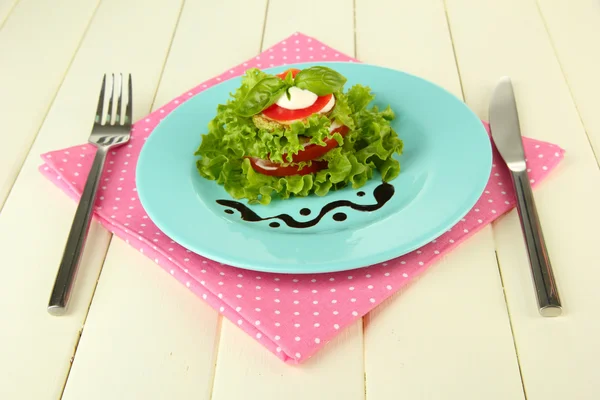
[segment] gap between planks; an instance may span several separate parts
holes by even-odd
[[[504,299],[510,327],[513,343],[514,348],[518,366],[520,379],[524,397],[525,400],[527,400],[527,393],[523,376],[521,364],[519,356],[518,347],[516,339],[509,306],[508,300],[505,289],[504,283],[504,279],[502,274],[502,270],[500,267],[500,263],[497,250],[496,249],[495,254],[496,261],[498,268],[498,272],[502,287],[502,291]],[[493,234],[493,228],[492,231]]]
[[[0,21],[0,32],[4,26],[5,23],[8,19],[11,14],[18,4],[19,4],[20,0],[16,0],[9,8],[3,20]]]
[[[536,8],[540,17],[546,33],[555,58],[557,62],[562,75],[568,89],[569,95],[577,113],[578,117],[591,149],[599,169],[600,169],[600,155],[596,153],[596,151],[589,133],[586,127],[585,122],[583,119],[578,105],[573,94],[573,90],[565,72],[563,65],[561,61],[551,34],[546,20],[540,6],[539,0],[535,0]]]
[[[519,356],[513,324],[512,318],[505,290],[503,277],[497,252],[495,249],[495,254],[496,264],[502,287],[502,291],[506,308],[515,354],[524,397],[527,400],[527,395],[523,378],[521,362]],[[444,11],[449,35],[452,46],[452,50],[455,63],[456,71],[458,76],[461,93],[464,102],[466,103],[466,99],[463,82],[457,57],[456,49],[452,32],[451,24],[447,6],[447,0],[443,0]],[[494,224],[492,223],[491,228],[495,247],[496,247],[496,241],[494,233]]]
[[[102,267],[104,264],[108,253],[108,249],[112,240],[112,234],[109,238],[108,243],[101,262],[101,267],[92,292],[81,327],[73,349],[73,353],[71,357],[68,369],[64,380],[60,395],[60,399],[62,399],[65,391],[75,358],[87,319],[90,311],[91,307],[98,285],[101,275],[102,271]]]
[[[9,198],[16,182],[21,172],[26,160],[41,129],[44,124],[60,90],[66,78],[86,36],[93,20],[98,10],[102,0],[98,0],[91,16],[72,56],[52,98],[48,105],[43,117],[34,134],[30,141],[27,151],[27,155],[21,160],[19,170],[10,184],[10,188],[7,193],[5,198],[0,200],[0,212],[1,212],[7,199]],[[8,16],[20,1],[18,0],[12,8],[11,8],[4,21],[8,20]],[[0,25],[0,30],[4,24]]]

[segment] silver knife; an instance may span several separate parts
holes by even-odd
[[[540,314],[545,317],[552,317],[559,316],[562,311],[562,306],[548,254],[539,220],[527,170],[517,109],[512,84],[509,77],[503,77],[496,87],[492,95],[489,111],[489,120],[492,137],[496,147],[509,169],[511,173],[517,199],[517,208],[525,241]]]

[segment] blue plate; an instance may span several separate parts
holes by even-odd
[[[419,248],[442,234],[455,224],[472,208],[484,189],[491,171],[492,153],[490,140],[479,118],[461,101],[445,90],[423,79],[398,71],[366,64],[348,63],[305,63],[268,69],[273,74],[291,67],[303,68],[315,65],[326,65],[347,77],[346,89],[357,83],[370,86],[376,97],[373,103],[383,108],[389,104],[397,115],[392,125],[404,142],[404,152],[399,158],[401,169],[400,175],[386,186],[377,174],[361,189],[346,188],[321,197],[315,196],[273,201],[269,206],[249,205],[243,200],[238,202],[259,217],[264,218],[286,214],[305,227],[290,227],[281,219],[254,221],[242,220],[240,212],[227,202],[233,200],[221,186],[200,176],[196,170],[194,153],[219,103],[224,103],[240,84],[240,77],[233,78],[198,94],[181,105],[162,121],[147,140],[141,152],[137,167],[137,187],[142,204],[151,219],[162,231],[187,249],[219,262],[246,269],[279,273],[322,273],[359,268],[394,258]]]

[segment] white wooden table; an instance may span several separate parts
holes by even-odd
[[[0,263],[3,271],[0,281],[0,399],[217,399],[342,399],[346,400],[421,399],[551,400],[600,398],[600,257],[600,169],[600,3],[592,0],[373,0],[169,0],[0,0]],[[463,99],[484,120],[491,92],[500,75],[510,75],[514,81],[525,136],[550,141],[566,149],[565,161],[534,193],[565,307],[565,316],[548,320],[538,316],[517,214],[511,212],[461,246],[414,283],[339,336],[304,365],[287,366],[136,251],[93,223],[68,317],[49,317],[45,307],[76,206],[37,171],[40,153],[85,142],[90,131],[89,110],[96,106],[98,77],[106,71],[131,71],[135,78],[135,120],[189,88],[250,57],[296,31],[303,32],[365,62],[408,71],[435,82]]]

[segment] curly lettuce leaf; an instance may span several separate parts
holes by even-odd
[[[383,181],[390,181],[400,174],[400,165],[393,155],[402,153],[403,143],[389,123],[396,117],[389,106],[381,111],[375,106],[367,108],[374,98],[369,88],[361,85],[355,85],[345,94],[341,92],[336,93],[336,105],[329,116],[315,115],[302,122],[297,122],[288,127],[258,128],[251,118],[241,117],[234,112],[236,94],[232,95],[234,100],[218,107],[216,116],[209,124],[208,134],[202,135],[202,141],[195,154],[201,157],[197,162],[197,168],[201,176],[223,185],[226,191],[235,199],[247,199],[248,203],[268,205],[274,198],[287,199],[293,196],[303,197],[312,194],[324,196],[331,191],[347,186],[359,188],[372,178],[375,170],[379,172]],[[330,118],[348,126],[351,130],[343,137],[338,133],[333,135],[340,145],[325,154],[321,159],[328,162],[328,168],[313,174],[282,177],[268,176],[255,171],[246,157],[251,156],[282,163],[291,162],[291,155],[303,148],[298,136],[309,137],[311,143],[323,144],[324,139],[332,136],[329,132]],[[247,86],[242,85],[238,91],[247,90],[250,85],[261,79],[260,74],[252,72],[244,78]],[[288,158],[282,158],[287,152]]]

